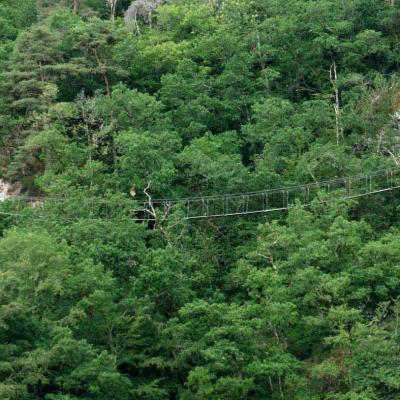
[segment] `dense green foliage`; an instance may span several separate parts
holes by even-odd
[[[400,165],[398,146],[400,123],[400,4],[393,0],[172,0],[156,5],[151,16],[139,13],[136,25],[123,17],[131,1],[87,0],[0,0],[0,171],[2,179],[15,183],[26,195],[66,199],[39,207],[27,206],[19,216],[6,214],[16,206],[12,201],[0,203],[0,313],[0,400],[132,400],[233,400],[238,399],[381,400],[400,399],[400,220],[398,216],[399,193],[380,194],[357,201],[338,201],[262,216],[189,222],[181,219],[179,209],[158,224],[132,222],[133,195],[169,198],[203,194],[242,192],[312,182]],[[116,4],[114,17],[110,4]]]

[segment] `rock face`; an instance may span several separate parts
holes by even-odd
[[[0,201],[4,201],[5,200],[9,197],[9,193],[11,192],[12,188],[11,184],[5,181],[0,179]]]
[[[8,198],[12,196],[16,196],[20,194],[21,193],[21,189],[19,185],[14,185],[2,179],[0,179],[0,202],[4,201]]]

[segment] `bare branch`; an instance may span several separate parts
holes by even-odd
[[[149,209],[146,211],[155,219],[153,220],[157,220],[157,215],[153,204],[151,195],[148,193],[148,189],[149,191],[151,184],[151,180],[143,191],[146,196],[148,199],[148,203]]]

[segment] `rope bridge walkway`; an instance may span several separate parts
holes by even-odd
[[[400,168],[388,170],[383,170],[336,179],[284,188],[245,193],[221,194],[210,196],[204,196],[170,199],[153,199],[147,194],[148,198],[139,200],[128,200],[132,206],[130,213],[131,219],[135,221],[159,221],[167,219],[175,210],[179,218],[188,220],[258,214],[287,210],[298,205],[307,206],[314,202],[326,202],[332,199],[351,199],[394,190],[400,188]],[[47,202],[53,202],[53,204],[61,204],[66,200],[47,198],[36,198],[16,196],[11,196],[9,200],[30,204],[35,207],[41,208]],[[98,209],[107,207],[115,209],[118,204],[102,199],[84,200],[87,207],[94,206]],[[16,212],[0,212],[0,214],[13,215],[22,215]]]
[[[246,193],[226,194],[188,198],[152,200],[152,204],[155,209],[162,209],[166,216],[174,207],[179,206],[183,211],[185,219],[200,219],[264,213],[287,210],[296,205],[308,206],[314,201],[326,201],[321,199],[321,192],[333,198],[340,199],[351,199],[393,190],[400,188],[400,169],[384,170],[309,184],[277,189]],[[151,216],[152,212],[149,202],[142,202],[143,209]]]

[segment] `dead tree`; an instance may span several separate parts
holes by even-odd
[[[77,14],[78,8],[78,0],[73,0],[73,13],[76,14]]]
[[[149,182],[143,192],[147,198],[147,206],[145,210],[150,216],[149,221],[153,221],[153,229],[160,229],[160,230],[169,246],[172,246],[173,241],[167,229],[164,228],[164,224],[166,221],[170,212],[171,205],[167,202],[163,203],[164,209],[157,211],[155,205],[149,192],[150,187],[152,182]]]
[[[137,33],[140,34],[140,29],[138,23],[138,18],[145,20],[152,28],[153,20],[153,15],[156,10],[163,0],[134,0],[124,14],[125,18],[125,23],[129,26],[133,26]]]
[[[116,9],[116,8],[118,0],[106,0],[110,8],[110,16],[111,20],[115,21]]]

